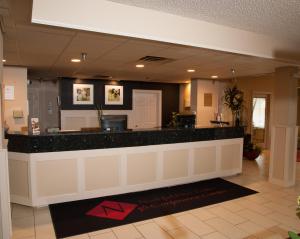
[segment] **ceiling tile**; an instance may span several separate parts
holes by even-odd
[[[25,29],[21,28],[17,28],[17,38],[19,47],[22,54],[37,54],[41,55],[41,56],[45,54],[48,55],[53,55],[58,56],[68,44],[71,38],[71,36],[53,34],[49,33],[30,31],[26,31]]]
[[[16,52],[4,52],[3,58],[7,60],[6,61],[5,65],[22,66],[23,66],[18,53]]]
[[[105,55],[106,60],[107,59],[119,59],[125,63],[127,62],[131,62],[135,63],[136,62],[141,58],[147,55],[159,56],[160,51],[169,47],[168,45],[163,44],[160,46],[159,44],[150,42],[148,43],[144,42],[140,42],[136,40],[133,41],[128,41],[122,45],[114,49],[110,52]]]
[[[94,60],[93,61],[102,56],[106,53],[113,50],[115,48],[122,44],[128,40],[112,38],[108,37],[104,37],[100,35],[98,36],[86,34],[77,34],[72,40],[68,46],[64,51],[60,58],[61,58],[62,61],[65,57],[69,60],[71,58],[79,58],[81,57],[81,53],[87,53],[87,59],[92,60]]]
[[[12,39],[13,40],[5,40],[3,44],[3,48],[4,54],[4,56],[6,52],[18,52],[17,41]]]

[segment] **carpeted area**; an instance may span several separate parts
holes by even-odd
[[[57,238],[61,238],[90,232],[107,228],[118,226],[135,222],[179,212],[226,201],[256,193],[255,191],[227,181],[220,178],[208,180],[187,184],[144,191],[125,194],[63,203],[57,204],[53,204],[49,206],[55,231]]]

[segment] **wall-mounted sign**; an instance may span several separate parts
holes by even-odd
[[[92,84],[73,84],[73,104],[78,105],[89,105],[94,104],[94,85]]]
[[[123,86],[111,85],[105,85],[105,104],[108,105],[123,105]]]
[[[207,107],[212,107],[212,103],[213,99],[212,93],[204,93],[204,106]]]
[[[7,100],[12,100],[16,99],[14,97],[14,86],[9,85],[5,85],[4,90],[4,99]]]
[[[19,118],[23,118],[24,116],[23,111],[21,110],[13,110],[13,118],[16,118],[14,119]]]

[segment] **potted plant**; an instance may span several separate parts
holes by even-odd
[[[300,237],[297,233],[290,231],[289,230],[288,234],[291,239],[300,239]],[[298,196],[297,201],[298,206],[296,210],[296,214],[299,218],[300,220],[300,196]]]
[[[256,159],[261,153],[262,150],[261,147],[260,147],[256,145],[251,142],[251,134],[246,134],[244,137],[243,153],[243,157],[247,159],[252,160]]]
[[[176,128],[178,127],[178,123],[177,116],[180,114],[176,112],[172,112],[171,120],[170,121],[168,125],[169,128]]]
[[[238,89],[237,85],[233,85],[232,87],[229,87],[225,89],[224,94],[224,103],[227,107],[228,106],[232,113],[233,119],[233,125],[238,126],[240,125],[240,118],[243,105],[244,101],[243,97],[243,93],[242,91]]]
[[[100,129],[101,127],[101,123],[103,114],[102,105],[98,106],[100,105],[96,104],[97,115],[99,126]]]

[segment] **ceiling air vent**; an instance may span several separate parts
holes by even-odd
[[[169,63],[175,61],[175,59],[168,58],[164,57],[154,56],[146,56],[141,58],[140,57],[139,62],[156,63],[164,63],[162,64]]]

